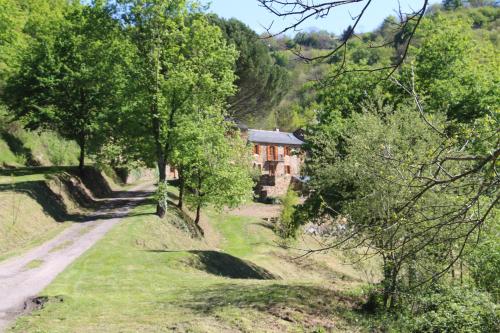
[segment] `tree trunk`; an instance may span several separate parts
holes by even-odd
[[[202,190],[202,179],[201,175],[198,175],[198,182],[196,192],[197,197],[198,200],[196,210],[196,214],[195,221],[194,221],[200,232],[203,237],[204,235],[203,229],[199,226],[201,215],[202,199],[203,195]]]
[[[78,142],[80,147],[79,166],[78,168],[79,170],[80,175],[82,176],[84,175],[85,161],[85,144],[86,146],[85,134],[81,134],[80,137],[79,142]]]
[[[181,209],[183,208],[183,204],[184,186],[184,179],[183,177],[182,168],[179,168],[179,195],[178,204],[178,208]]]
[[[167,179],[166,172],[166,162],[164,157],[162,156],[161,155],[157,162],[159,174],[159,183],[157,184],[165,183]],[[166,207],[164,207],[159,201],[157,204],[156,213],[159,218],[164,218],[166,213]]]
[[[393,254],[390,254],[389,257],[384,256],[384,265],[383,269],[384,273],[383,287],[384,285],[383,298],[384,308],[391,310],[396,306],[397,302],[397,278],[399,274],[399,267]]]
[[[383,288],[383,303],[384,309],[388,308],[390,293],[390,288],[389,284],[391,279],[390,278],[390,271],[389,262],[386,256],[384,254],[383,256],[383,282],[382,280]]]
[[[397,279],[399,271],[399,270],[394,264],[394,266],[391,273],[391,284],[390,295],[391,295],[389,307],[390,310],[393,310],[397,304],[398,297],[397,290],[398,286],[397,283]]]
[[[194,221],[196,225],[199,225],[201,214],[201,203],[198,203],[197,205],[195,221]]]

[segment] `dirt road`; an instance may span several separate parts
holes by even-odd
[[[47,286],[70,264],[90,248],[127,214],[131,209],[145,199],[150,193],[144,190],[151,185],[142,185],[130,191],[117,194],[115,198],[107,199],[108,205],[91,215],[86,223],[76,223],[53,239],[39,246],[20,256],[12,258],[0,263],[0,332],[4,331],[18,315],[24,313],[25,303],[28,298],[36,296]]]

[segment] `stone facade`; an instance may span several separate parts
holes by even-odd
[[[259,170],[261,175],[260,180],[256,187],[256,193],[261,199],[281,197],[285,194],[295,178],[300,177],[301,166],[303,162],[303,156],[301,150],[302,141],[294,137],[290,133],[266,131],[259,131],[258,135],[249,134],[248,138],[249,142],[252,146],[253,154],[253,167]],[[256,140],[272,141],[274,137],[276,142],[260,142]]]

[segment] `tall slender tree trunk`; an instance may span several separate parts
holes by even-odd
[[[196,225],[199,225],[200,220],[201,216],[201,203],[198,203],[197,206],[196,210],[196,214],[195,221],[194,221]]]
[[[181,209],[183,208],[183,203],[184,189],[185,185],[184,180],[182,169],[183,168],[179,168],[179,193],[178,208]]]
[[[198,201],[196,211],[195,223],[198,227],[199,231],[200,231],[202,236],[204,235],[203,229],[199,226],[201,215],[202,199],[203,195],[202,190],[202,178],[200,174],[198,176],[198,182],[196,192],[197,198],[198,196]]]
[[[79,138],[78,142],[80,149],[79,161],[79,165],[78,167],[80,175],[83,176],[84,174],[85,162],[86,144],[85,135],[86,134],[82,133]]]
[[[390,278],[390,271],[391,273],[389,261],[386,255],[382,255],[383,259],[383,279],[382,283],[383,285],[383,305],[386,310],[388,307],[390,295],[390,288],[389,284]]]
[[[397,285],[398,281],[397,280],[399,273],[399,265],[396,261],[394,254],[390,254],[387,256],[383,256],[383,260],[384,262],[383,267],[384,275],[383,284],[384,288],[383,295],[383,300],[384,308],[391,310],[396,306],[397,302]]]
[[[159,175],[159,184],[164,183],[166,183],[167,179],[166,170],[167,164],[165,159],[164,156],[160,156],[157,163],[158,167]],[[159,201],[157,204],[156,213],[160,218],[164,218],[166,214],[166,206],[164,202]]]

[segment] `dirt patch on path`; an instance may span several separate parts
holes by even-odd
[[[282,207],[279,205],[275,205],[256,203],[251,203],[232,210],[226,210],[227,213],[236,216],[244,216],[261,218],[263,219],[268,218],[279,217]]]

